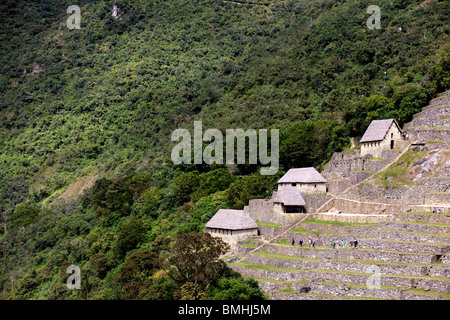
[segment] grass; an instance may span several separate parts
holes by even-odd
[[[258,226],[266,227],[277,228],[282,226],[282,224],[272,223],[267,223],[261,222],[257,220],[256,222]]]
[[[263,256],[268,258],[277,259],[299,261],[318,262],[322,261],[321,260],[320,258],[306,258],[302,257],[290,256],[279,254],[270,253],[270,252],[263,250],[265,251],[261,251],[253,253],[254,255],[258,255]]]
[[[376,225],[379,223],[352,223],[336,221],[322,220],[318,220],[313,218],[309,218],[302,221],[302,222],[306,223],[319,224],[333,225],[342,226],[362,226],[367,225],[365,226],[372,225]]]
[[[279,280],[267,278],[255,277],[249,277],[251,276],[245,278],[252,278],[258,281],[265,282],[276,283],[280,283],[288,285],[290,285],[294,283],[299,283],[303,284],[309,282],[305,280],[290,280],[292,281],[286,280]]]
[[[321,235],[322,234],[326,234],[343,235],[355,235],[357,234],[343,233],[332,232],[318,231],[314,231],[308,230],[300,227],[295,229],[290,230],[290,232],[302,233],[313,234],[317,236]]]
[[[431,140],[433,141],[429,141],[425,144],[445,144],[445,143],[441,141],[437,141]]]
[[[445,299],[450,299],[450,294],[448,293],[437,292],[431,291],[426,291],[422,289],[417,288],[413,288],[405,291],[407,293],[411,293],[423,295],[432,296],[440,296],[444,298]]]
[[[417,184],[413,182],[408,178],[408,174],[411,168],[413,163],[414,163],[427,153],[427,151],[418,151],[409,150],[404,154],[402,155],[398,161],[392,164],[386,169],[374,175],[374,180],[378,180],[377,185],[381,185],[385,187],[401,187],[407,185],[413,185]],[[388,181],[388,177],[392,180]]]
[[[287,288],[280,290],[275,291],[273,292],[283,293],[292,294],[296,294],[296,293],[289,285]]]
[[[248,248],[255,248],[258,246],[254,243],[248,243],[246,244],[242,244],[241,247]]]
[[[230,263],[230,265],[240,266],[245,268],[254,269],[268,270],[272,271],[291,272],[304,272],[307,270],[304,270],[289,268],[278,267],[251,263],[247,261],[242,261],[244,262],[238,262]]]
[[[384,162],[387,160],[380,158],[375,157],[370,160],[372,161],[384,161]]]

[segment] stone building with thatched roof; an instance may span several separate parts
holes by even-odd
[[[304,199],[298,189],[294,186],[290,186],[285,186],[281,187],[278,191],[274,193],[272,198],[273,202],[273,207],[274,213],[306,213],[306,207],[305,209],[306,204]]]
[[[327,180],[313,167],[306,167],[304,168],[299,168],[291,169],[282,177],[278,181],[278,191],[285,187],[296,187],[299,193],[312,194],[327,194],[327,188],[326,184]]]
[[[382,151],[397,148],[402,148],[404,145],[403,140],[402,131],[400,127],[397,122],[393,119],[386,119],[382,120],[373,120],[365,132],[360,141],[361,149],[361,156],[370,154],[374,157],[381,157]]]
[[[205,225],[206,229],[211,235],[220,237],[227,243],[233,246],[237,240],[240,240],[248,238],[252,236],[258,235],[258,226],[254,220],[250,217],[248,213],[242,210],[224,209],[219,209],[217,212]]]

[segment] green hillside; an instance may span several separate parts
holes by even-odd
[[[361,135],[372,119],[394,117],[402,125],[439,93],[450,85],[449,1],[380,0],[381,30],[371,30],[366,27],[368,1],[284,1],[243,1],[239,4],[220,0],[118,1],[124,13],[122,21],[111,16],[113,1],[80,1],[81,29],[69,30],[66,25],[68,1],[0,1],[0,261],[0,298],[47,299],[86,298],[90,299],[147,298],[173,299],[199,290],[197,297],[217,298],[222,291],[224,297],[260,297],[253,284],[226,269],[221,279],[208,279],[200,289],[190,288],[191,282],[168,276],[133,279],[124,276],[129,268],[164,270],[166,263],[174,263],[174,251],[183,234],[202,231],[205,222],[220,208],[242,208],[250,199],[270,196],[278,177],[288,168],[302,166],[321,167],[334,153],[349,145],[349,137]],[[194,120],[202,120],[204,128],[280,129],[280,172],[275,176],[260,176],[257,165],[174,165],[169,156],[175,143],[170,140],[173,130],[181,127],[192,131]],[[67,277],[62,266],[79,265],[91,285],[80,292],[68,291],[65,284]]]

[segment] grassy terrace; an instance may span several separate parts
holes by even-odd
[[[412,289],[410,289],[405,291],[405,292],[429,296],[440,296],[444,298],[445,299],[450,299],[450,294],[446,293],[430,291],[426,291],[422,289],[416,288]]]
[[[295,229],[290,230],[290,232],[300,233],[313,234],[317,236],[321,234],[327,234],[344,235],[355,235],[357,234],[343,233],[330,232],[320,231],[314,231],[308,230],[300,227]]]
[[[367,248],[356,248],[340,247],[336,249],[331,248],[331,246],[327,247],[323,246],[316,246],[313,248],[309,248],[307,244],[303,247],[298,247],[298,245],[296,242],[295,246],[301,250],[306,250],[310,249],[317,250],[324,250],[322,249],[329,250],[348,250],[369,251],[376,252],[393,253],[398,254],[402,253],[420,255],[435,255],[431,253],[417,252],[407,252],[388,250],[383,250]],[[291,242],[290,242],[285,239],[270,244],[275,245],[292,246]]]
[[[237,262],[229,263],[229,265],[233,266],[239,266],[244,268],[266,270],[282,272],[310,272],[338,274],[357,275],[366,276],[368,277],[374,274],[372,273],[354,272],[348,271],[326,270],[322,269],[308,270],[291,268],[287,268],[271,266],[251,263],[247,261],[243,261],[241,262]],[[434,280],[441,281],[450,282],[450,278],[431,276],[421,276],[401,275],[385,274],[383,273],[379,275],[383,278],[384,277],[402,278],[413,279]]]
[[[398,232],[402,233],[411,234],[423,235],[439,237],[446,238],[450,238],[450,235],[440,234],[432,233],[416,232],[401,230],[375,230],[372,232]]]
[[[278,254],[270,253],[269,252],[264,250],[265,251],[260,251],[252,253],[252,254],[257,255],[264,256],[268,258],[287,260],[304,261],[315,262],[319,262],[322,260],[319,258],[308,258],[292,256]]]
[[[352,223],[336,221],[322,220],[318,220],[313,218],[309,218],[302,221],[303,223],[320,224],[332,225],[343,226],[363,226],[372,225],[376,225],[379,223]]]
[[[391,262],[371,260],[351,259],[346,259],[336,258],[334,259],[329,259],[329,261],[355,262],[359,262],[376,265],[394,265],[417,266],[425,266],[430,264],[422,263],[417,263],[395,262]],[[269,258],[283,260],[305,261],[312,262],[319,262],[323,259],[317,258],[308,258],[292,256],[277,254],[270,253],[266,251],[259,251],[252,254],[257,255],[263,256]]]
[[[368,238],[366,239],[360,239],[363,241],[385,241],[394,242],[411,244],[428,245],[439,247],[446,246],[448,246],[448,244],[436,243],[428,243],[418,242],[399,240],[381,239],[372,238]]]
[[[421,212],[415,212],[410,211],[406,212],[400,212],[403,214],[429,214],[438,215],[449,216],[450,218],[450,213],[446,212],[439,213],[435,213],[426,211],[425,213],[425,211]]]
[[[416,183],[412,182],[408,177],[408,173],[413,163],[414,163],[427,153],[427,151],[418,151],[409,150],[404,154],[402,155],[398,161],[392,164],[386,169],[374,175],[373,180],[378,181],[374,184],[385,186],[383,187],[400,187],[406,185],[415,185]],[[389,177],[391,181],[387,180]]]
[[[256,248],[257,246],[256,244],[252,242],[252,243],[241,244],[240,246],[246,248]]]
[[[267,223],[261,222],[258,220],[256,222],[258,226],[266,227],[277,228],[282,226],[282,224],[271,223]]]
[[[328,294],[322,294],[302,293],[294,293],[287,291],[289,290],[284,289],[285,291],[282,290],[278,291],[274,291],[277,292],[291,294],[301,295],[308,296],[313,296],[330,298],[334,298],[338,297],[340,299],[362,300],[391,300],[393,299],[389,299],[373,298],[369,297],[349,296],[340,296],[342,295],[337,296]]]
[[[450,224],[447,224],[431,223],[418,222],[412,221],[395,221],[395,223],[403,223],[408,224],[425,225],[432,226],[445,227],[449,227],[450,229]]]

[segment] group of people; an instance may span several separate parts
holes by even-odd
[[[315,241],[314,241],[310,238],[308,239],[309,247],[313,247],[314,249],[315,245]],[[303,240],[299,239],[299,246],[302,247],[303,247]],[[293,238],[291,243],[293,247],[295,245],[295,241]]]
[[[443,212],[441,211],[443,210],[439,209],[434,208],[433,211],[433,213],[438,213],[439,214]]]
[[[336,249],[338,246],[343,247],[344,247],[344,240],[339,241],[335,240],[337,241],[333,241],[332,246],[333,249]],[[350,241],[350,247],[354,247],[356,248],[358,244],[358,242],[355,238],[355,240]]]
[[[338,246],[343,247],[344,247],[344,240],[339,241],[335,240],[337,241],[333,241],[332,246],[333,249],[336,249]],[[310,237],[308,240],[309,247],[313,247],[314,248],[316,243]],[[354,247],[356,248],[358,244],[358,242],[355,238],[355,240],[350,241],[350,247]],[[298,243],[300,247],[303,247],[303,240],[299,239],[299,241]],[[295,240],[296,239],[292,238],[291,245],[294,246],[295,244]]]

